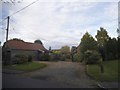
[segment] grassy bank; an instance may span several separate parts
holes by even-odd
[[[120,61],[116,60],[112,61],[104,61],[103,63],[104,69],[104,73],[101,73],[100,71],[100,67],[97,65],[87,65],[87,74],[89,75],[98,81],[117,81],[118,79],[118,63],[120,63]]]
[[[31,71],[43,68],[47,66],[47,65],[43,63],[33,62],[28,62],[30,63],[20,64],[13,65],[3,66],[3,68],[4,68],[16,70],[25,71]]]

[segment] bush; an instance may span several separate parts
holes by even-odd
[[[12,64],[22,64],[28,62],[28,59],[26,55],[20,54],[16,54],[13,59],[12,62]]]
[[[29,55],[28,58],[28,62],[32,62],[32,58],[33,59],[31,55]]]
[[[60,59],[60,58],[59,54],[55,53],[52,53],[50,57],[50,61],[59,61]]]
[[[65,61],[66,60],[66,56],[63,54],[61,54],[60,57],[60,61]]]
[[[45,53],[40,56],[41,57],[40,60],[45,61],[49,61],[50,57],[48,53]]]
[[[87,50],[84,54],[84,60],[86,64],[94,64],[98,63],[98,62],[101,58],[99,53],[96,51]]]
[[[71,59],[71,57],[70,53],[66,54],[65,55],[66,60],[67,59]]]
[[[9,65],[10,63],[11,58],[9,57],[11,57],[10,53],[6,52],[2,52],[2,63],[5,65]]]
[[[73,55],[73,60],[77,62],[78,62],[82,61],[80,59],[80,55],[77,53]]]

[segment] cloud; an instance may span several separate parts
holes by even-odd
[[[115,32],[115,30],[113,34],[112,30],[117,28],[117,24],[116,21],[118,20],[113,21],[117,16],[115,9],[117,9],[117,3],[109,3],[109,4],[106,2],[81,2],[78,0],[68,2],[66,1],[60,1],[58,2],[54,0],[50,1],[44,0],[46,1],[43,1],[41,0],[27,8],[20,12],[12,16],[11,15],[10,26],[9,38],[20,38],[26,41],[34,42],[34,40],[38,39],[42,40],[46,48],[47,46],[47,49],[50,45],[53,48],[59,48],[64,45],[68,45],[70,46],[74,45],[77,46],[80,42],[80,40],[85,32],[87,31],[94,36],[96,34],[96,30],[98,30],[100,26],[102,26],[108,29],[111,36],[116,36]],[[9,11],[9,15],[10,15],[14,12],[18,11],[19,10],[30,3],[31,2],[35,0],[30,0],[30,2],[24,2],[21,4],[12,5]],[[2,41],[6,41],[4,40],[2,39]],[[7,13],[4,14],[7,15]],[[5,35],[5,30],[4,33]],[[114,18],[113,16],[114,14]],[[112,20],[112,24],[111,22]]]

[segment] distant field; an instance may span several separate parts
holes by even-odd
[[[16,65],[18,64],[14,65],[3,66],[3,68],[11,69],[25,71],[31,71],[43,68],[47,66],[46,64],[34,62],[28,62],[30,63],[20,64]]]
[[[120,64],[120,61],[116,60],[112,61],[104,61],[103,63],[104,67],[104,71],[103,75],[100,71],[100,67],[97,65],[87,65],[87,71],[88,75],[89,75],[95,79],[99,81],[117,81],[118,80],[118,64]],[[120,74],[119,72],[119,76]],[[120,72],[120,69],[119,71]]]

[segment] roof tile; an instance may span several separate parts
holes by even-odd
[[[10,40],[7,42],[7,46],[11,49],[15,49],[28,50],[40,50],[47,51],[47,49],[45,49],[45,47],[43,45],[36,43],[25,42],[20,40]]]

